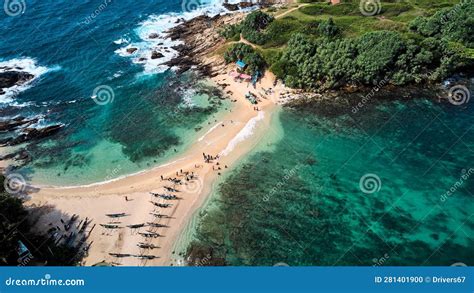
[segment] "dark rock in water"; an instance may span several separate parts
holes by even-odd
[[[57,125],[53,125],[38,129],[34,128],[27,128],[23,130],[20,135],[15,138],[8,138],[1,141],[0,140],[0,144],[11,146],[16,145],[32,140],[41,139],[55,134],[63,128],[63,125],[59,124]]]
[[[34,128],[28,128],[23,131],[23,135],[24,135],[29,139],[37,139],[46,137],[51,135],[54,134],[60,130],[63,126],[62,124],[57,124],[59,125],[53,125],[38,129]]]
[[[8,71],[0,73],[0,89],[9,88],[14,86],[23,84],[29,81],[34,78],[34,75],[30,74],[30,73],[19,71]],[[4,93],[3,89],[1,93]]]
[[[24,117],[16,117],[18,118],[11,119],[7,121],[0,121],[0,131],[11,131],[16,129],[21,126],[29,125],[38,121],[38,118],[28,119]]]
[[[156,33],[151,33],[149,36],[150,39],[155,39],[159,37],[160,36]]]
[[[238,4],[241,9],[249,8],[254,6],[255,5],[257,4],[250,2],[245,2],[243,1]]]
[[[141,62],[145,61],[148,59],[144,57],[140,57],[139,60]]]
[[[23,149],[16,153],[14,159],[17,161],[30,161],[31,159],[30,154],[25,150]]]
[[[24,149],[21,149],[17,151],[3,156],[0,156],[0,161],[4,160],[8,160],[12,159],[17,162],[22,162],[20,163],[25,164],[32,160],[28,152]]]
[[[156,51],[153,51],[151,57],[151,59],[156,59],[164,57],[165,56],[161,53]]]
[[[237,4],[224,3],[221,5],[225,6],[223,7],[230,11],[235,11],[239,10],[239,5]]]
[[[138,48],[131,47],[133,48],[129,48],[125,51],[127,51],[127,53],[131,54],[135,53],[138,49]]]

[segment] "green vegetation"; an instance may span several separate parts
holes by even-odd
[[[252,74],[257,71],[263,71],[266,65],[266,63],[262,56],[257,52],[250,46],[246,44],[240,43],[236,43],[225,52],[224,57],[226,63],[230,63],[234,62],[238,60],[243,60],[248,66],[246,70]]]
[[[456,71],[474,65],[474,1],[464,1],[460,4],[454,0],[429,1],[425,0],[397,1],[382,1],[378,15],[365,16],[360,12],[359,1],[344,1],[338,5],[331,5],[317,1],[308,0],[299,2],[311,3],[280,17],[275,18],[260,11],[251,13],[241,24],[227,27],[223,35],[230,40],[240,40],[240,34],[248,41],[258,46],[257,52],[249,46],[245,49],[262,58],[273,73],[286,82],[288,86],[315,90],[336,88],[348,84],[375,84],[383,80],[397,85],[425,82],[434,82],[445,78]],[[232,51],[243,49],[234,45],[226,54],[227,63],[237,56]],[[261,68],[261,58],[257,58],[258,66],[252,66]],[[246,60],[251,65],[254,60]]]
[[[474,5],[472,1],[467,1],[459,4],[452,8],[445,8],[437,12],[432,17],[418,17],[410,23],[410,29],[417,32],[423,36],[443,38],[450,41],[459,42],[468,47],[474,47],[474,36],[473,32],[474,24]]]
[[[42,265],[73,265],[76,259],[77,251],[74,249],[65,245],[56,245],[54,240],[48,236],[44,236],[31,232],[31,223],[27,220],[28,212],[23,205],[21,200],[8,194],[4,188],[4,177],[0,174],[0,265],[4,266],[41,264]],[[17,251],[19,241],[23,242],[30,251],[31,255],[27,256],[19,265]]]

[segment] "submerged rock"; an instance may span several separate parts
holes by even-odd
[[[38,118],[35,118],[29,119],[21,116],[16,118],[5,121],[0,121],[0,131],[4,131],[6,132],[14,130],[21,126],[29,125],[38,121]]]
[[[65,126],[61,124],[53,125],[37,129],[38,128],[27,128],[23,129],[19,136],[15,137],[11,137],[1,140],[0,144],[11,146],[17,145],[32,140],[41,139],[55,134],[61,130]]]
[[[155,39],[159,37],[160,36],[156,33],[151,33],[149,36],[150,39]]]

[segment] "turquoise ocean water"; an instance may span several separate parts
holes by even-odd
[[[472,127],[474,107],[470,104],[454,106],[446,102],[439,103],[421,96],[414,100],[384,101],[371,100],[355,115],[343,100],[335,104],[315,102],[282,110],[279,115],[279,126],[268,134],[282,139],[254,151],[234,172],[221,182],[206,207],[198,214],[194,241],[188,247],[187,256],[199,266],[204,260],[208,265],[315,265],[319,266],[346,265],[380,266],[385,265],[474,265],[474,227],[474,131]]]
[[[210,0],[202,1],[199,7],[184,1],[153,0],[147,1],[84,0],[70,1],[31,0],[25,2],[18,12],[12,7],[11,16],[1,11],[0,16],[0,67],[17,67],[36,76],[32,83],[0,96],[0,106],[1,118],[7,120],[17,116],[42,118],[33,126],[38,128],[59,123],[65,125],[62,131],[46,140],[38,141],[24,146],[32,159],[31,163],[18,170],[29,182],[44,184],[69,185],[84,184],[103,181],[142,170],[158,164],[186,148],[196,135],[196,130],[207,126],[206,121],[224,107],[215,89],[202,84],[191,74],[179,76],[161,63],[174,57],[177,53],[171,48],[178,43],[165,38],[163,32],[176,25],[178,19],[188,19],[204,11],[213,15],[223,10],[218,1]],[[151,51],[158,47],[164,58],[151,60]],[[133,54],[126,53],[128,48],[138,48]],[[157,38],[150,38],[150,34],[158,34]]]
[[[207,260],[203,264],[254,265],[272,265],[284,263],[290,265],[448,265],[459,263],[473,265],[474,221],[472,216],[474,187],[471,171],[474,154],[473,107],[471,103],[458,107],[419,97],[412,101],[372,101],[356,114],[342,104],[335,106],[316,102],[280,111],[274,129],[270,129],[266,140],[220,182],[207,205],[198,213],[195,240],[189,248],[191,256]],[[152,167],[178,154],[193,141],[199,129],[227,106],[213,88],[201,83],[191,74],[176,76],[174,72],[149,59],[153,47],[162,46],[165,61],[173,57],[172,42],[161,37],[164,30],[173,26],[179,17],[189,18],[198,13],[180,1],[155,0],[141,1],[108,1],[83,0],[73,1],[27,0],[23,13],[13,17],[0,12],[0,66],[19,67],[38,76],[31,84],[0,97],[0,117],[7,120],[17,116],[42,117],[35,127],[61,123],[65,125],[62,131],[50,138],[23,146],[32,157],[32,162],[18,170],[31,182],[47,184],[74,185],[104,181]],[[214,14],[221,9],[217,1],[209,0],[206,9]],[[159,38],[149,39],[150,33],[159,33]],[[131,47],[139,49],[131,55],[126,52]]]

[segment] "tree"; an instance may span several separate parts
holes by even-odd
[[[390,71],[391,67],[396,61],[399,54],[405,46],[399,34],[395,32],[383,31],[377,31],[365,34],[357,40],[357,48],[358,54],[355,60],[356,70],[355,78],[363,83],[372,84],[376,83],[388,77],[386,73]]]
[[[266,66],[265,59],[264,61],[263,57],[250,46],[246,44],[242,43],[237,43],[231,47],[225,52],[224,57],[226,63],[230,63],[235,62],[238,60],[243,60],[248,66],[247,71],[252,74],[257,71],[263,71]]]
[[[245,39],[253,43],[261,45],[265,43],[266,39],[266,35],[262,32],[274,19],[273,17],[259,10],[251,13],[247,16],[241,24],[241,32]]]
[[[3,183],[5,179],[1,174],[0,177],[0,249],[0,261],[6,264],[12,263],[16,261],[16,249],[18,245],[18,241],[20,240],[20,235],[19,231],[26,229],[26,224],[25,220],[27,213],[22,204],[21,200],[12,196],[5,191]]]
[[[320,33],[324,36],[329,37],[334,37],[339,34],[339,29],[335,24],[332,18],[330,18],[326,21],[324,21],[319,24],[318,29]]]

